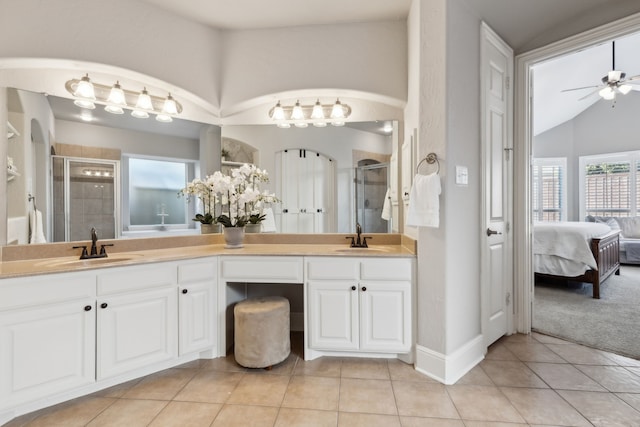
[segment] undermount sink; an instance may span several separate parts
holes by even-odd
[[[347,247],[349,248],[344,248],[336,249],[335,252],[346,253],[365,253],[386,252],[390,252],[390,249],[386,248],[374,248],[370,247],[366,248],[352,247]]]
[[[37,266],[53,267],[60,266],[66,266],[70,267],[79,266],[94,266],[128,261],[138,259],[144,255],[140,254],[115,254],[102,258],[93,258],[69,260],[67,259],[62,260],[56,259],[50,259],[36,263]]]

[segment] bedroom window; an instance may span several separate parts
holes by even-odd
[[[566,158],[535,158],[533,168],[533,212],[534,220],[539,221],[553,222],[564,221],[567,219],[566,201]]]
[[[605,155],[580,157],[581,215],[583,219],[586,215],[598,216],[614,216],[623,217],[639,215],[638,208],[640,201],[640,151],[636,152],[616,153]]]

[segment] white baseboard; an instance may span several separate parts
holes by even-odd
[[[483,360],[486,348],[484,345],[484,340],[482,335],[478,335],[473,339],[450,355],[446,355],[429,349],[423,346],[416,345],[416,362],[415,366],[416,370],[446,385],[454,384],[482,360]]]

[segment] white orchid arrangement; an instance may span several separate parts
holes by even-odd
[[[231,170],[229,176],[217,171],[203,179],[195,179],[186,186],[179,194],[188,197],[194,196],[200,199],[204,207],[204,214],[197,214],[193,221],[199,221],[205,224],[220,223],[226,227],[241,227],[249,223],[260,223],[265,217],[263,210],[266,204],[279,202],[274,194],[267,191],[260,192],[260,183],[269,181],[267,170],[262,170],[253,165],[244,164],[243,166]],[[220,210],[219,216],[216,211],[218,206]]]

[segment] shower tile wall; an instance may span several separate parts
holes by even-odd
[[[115,237],[114,208],[114,197],[113,179],[93,179],[95,178],[72,177],[70,184],[70,241],[82,240],[86,240],[90,238],[90,228],[96,228],[98,236],[102,239]]]

